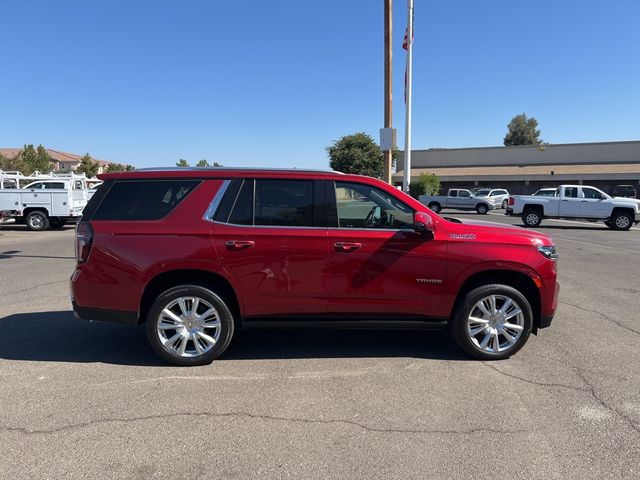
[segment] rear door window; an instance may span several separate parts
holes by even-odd
[[[578,196],[578,188],[576,187],[566,187],[565,190],[565,197],[573,198],[577,198]]]
[[[255,183],[255,225],[276,226],[314,226],[314,185],[312,180],[285,180],[257,179]]]
[[[131,180],[132,181],[115,181],[94,213],[92,220],[157,220],[166,216],[199,184],[201,180]]]

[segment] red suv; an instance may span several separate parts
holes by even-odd
[[[329,172],[213,168],[209,169],[153,169],[101,175],[103,183],[85,209],[76,234],[77,266],[70,280],[74,312],[79,318],[133,324],[145,323],[149,341],[156,352],[167,361],[181,365],[204,365],[224,353],[236,330],[240,326],[299,320],[316,323],[346,321],[356,324],[435,322],[447,324],[456,342],[470,355],[484,359],[503,359],[517,352],[537,329],[550,326],[558,301],[556,246],[547,235],[519,228],[445,219],[394,187],[373,178]]]

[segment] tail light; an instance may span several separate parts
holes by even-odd
[[[508,202],[509,206],[513,206],[515,202],[515,198],[511,196],[510,195]]]
[[[76,231],[75,254],[77,263],[82,263],[86,261],[89,255],[93,239],[93,231],[89,221],[81,221],[77,224]]]

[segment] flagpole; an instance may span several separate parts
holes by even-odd
[[[413,0],[408,0],[408,17],[407,36],[406,79],[406,100],[405,137],[404,162],[403,191],[409,194],[409,188],[411,181],[411,116],[412,94],[412,60],[413,26]]]

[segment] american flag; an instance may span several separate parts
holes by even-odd
[[[408,26],[405,32],[403,40],[402,47],[404,50],[408,50]],[[414,32],[412,30],[412,37],[414,36]],[[413,38],[412,39],[413,41]]]

